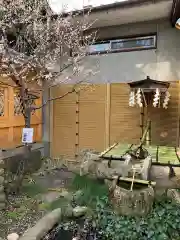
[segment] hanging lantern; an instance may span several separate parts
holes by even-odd
[[[143,107],[141,95],[141,89],[139,88],[136,94],[136,98],[137,104],[140,106],[138,107]]]
[[[160,99],[160,93],[158,88],[157,87],[154,97],[153,102],[153,106],[156,107],[157,107]]]
[[[130,93],[129,102],[129,106],[133,107],[135,104],[135,95],[134,91],[131,91]]]
[[[164,100],[163,104],[163,108],[167,109],[168,108],[168,104],[170,99],[170,93],[167,91],[166,91]]]

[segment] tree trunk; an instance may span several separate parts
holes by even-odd
[[[31,109],[32,108],[28,107],[25,109],[24,118],[25,122],[25,126],[26,128],[30,128],[31,124]]]
[[[25,128],[30,128],[31,126],[31,107],[29,106],[28,105],[24,111],[24,116],[25,124]],[[29,151],[31,151],[31,145],[26,143],[25,145],[25,147],[26,145],[25,150],[28,155]]]
[[[29,155],[31,151],[32,146],[30,145],[32,144],[25,143],[24,150],[24,159],[19,161],[19,165],[16,176],[16,185],[17,183],[16,192],[18,193],[21,191],[22,183],[25,176],[25,170],[29,160]],[[28,92],[25,91],[22,96],[22,92],[21,91],[21,96],[23,107],[23,113],[25,125],[25,128],[30,128],[31,126],[31,113],[32,109],[29,103],[30,103],[28,99]]]
[[[31,111],[32,113],[31,101],[29,97],[29,93],[27,88],[22,87],[21,90],[21,96],[23,108],[24,114],[23,112],[25,124],[25,128],[30,128],[31,126]],[[31,152],[31,145],[29,144],[25,144],[25,154],[29,155],[28,154],[30,150]]]

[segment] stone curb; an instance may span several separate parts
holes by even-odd
[[[56,209],[46,215],[41,219],[40,219],[34,227],[30,228],[24,233],[22,237],[19,238],[19,240],[39,240],[43,238],[54,226],[61,221],[63,217],[67,217],[67,218],[71,216],[76,218],[84,216],[87,213],[88,209],[87,207],[82,207],[78,206],[73,209],[70,209],[70,211],[68,215],[67,212],[64,216],[61,208]]]
[[[39,220],[35,226],[27,230],[22,237],[19,238],[19,240],[39,240],[44,237],[47,233],[49,231],[55,226],[55,224],[59,222],[60,219],[61,221],[61,208],[59,208],[52,211],[52,212],[46,215],[40,220]]]

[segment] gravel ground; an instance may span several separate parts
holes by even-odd
[[[18,233],[20,235],[28,228],[34,225],[46,212],[44,211],[34,211],[33,208],[29,209],[27,208],[31,206],[30,201],[32,204],[32,200],[29,200],[29,205],[27,206],[24,205],[27,204],[27,200],[25,196],[9,196],[9,202],[6,211],[1,211],[0,214],[0,238],[5,239],[7,239],[7,235],[14,232]],[[19,204],[21,204],[20,208]]]
[[[6,212],[0,212],[0,238],[6,239],[8,234],[15,232],[21,235],[29,228],[35,225],[37,221],[43,217],[48,211],[43,209],[43,210],[39,207],[42,202],[41,193],[38,197],[34,197],[30,198],[25,195],[17,196],[9,196],[8,202],[8,206]],[[44,172],[40,171],[40,174],[36,174],[33,178],[38,185],[42,186],[47,189],[50,188],[54,189],[55,188],[64,188],[69,182],[71,178],[72,180],[73,174],[66,168],[58,168],[49,170]]]
[[[19,233],[17,234],[22,235],[26,229],[33,226],[36,222],[46,214],[46,211],[43,211],[39,209],[38,208],[37,202],[32,199],[27,199],[26,196],[10,196],[9,199],[9,206],[7,214],[7,232],[8,234],[14,232]],[[14,210],[15,214],[13,216],[12,213]]]
[[[5,238],[7,231],[7,222],[6,213],[1,211],[0,212],[0,237],[4,239],[5,239]]]

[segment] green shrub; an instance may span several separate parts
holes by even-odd
[[[118,216],[113,212],[111,208],[108,204],[107,197],[98,201],[96,208],[97,223],[102,233],[102,239],[125,240],[149,240],[147,239],[154,240],[162,240],[179,239],[180,233],[180,206],[172,203],[169,200],[155,201],[153,211],[146,217],[136,218],[134,217]]]
[[[91,214],[86,217],[91,224],[96,226],[94,231],[97,231],[97,239],[106,240],[174,240],[180,240],[180,206],[173,203],[165,197],[155,201],[152,212],[145,217],[135,217],[119,216],[114,212],[112,207],[109,202],[108,197],[108,188],[103,184],[96,180],[90,179],[86,176],[82,177],[78,175],[76,175],[69,187],[73,192],[81,189],[82,194],[76,200],[76,205],[85,205],[91,208]],[[59,199],[54,204],[54,208],[62,204]],[[75,229],[77,224],[75,221],[74,224],[71,224]],[[81,232],[84,231],[82,226]]]
[[[97,180],[89,178],[85,176],[83,176],[75,175],[70,185],[70,189],[73,191],[77,191],[81,189],[82,193],[81,197],[78,198],[76,204],[79,205],[94,206],[95,208],[96,201],[98,197],[99,199],[105,196],[108,196],[108,187],[103,183]]]

